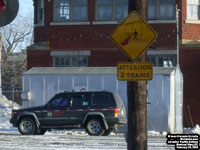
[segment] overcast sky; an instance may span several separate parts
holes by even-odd
[[[33,20],[33,0],[19,0],[19,7],[20,5],[18,15],[23,17],[27,17],[30,18],[30,15]]]

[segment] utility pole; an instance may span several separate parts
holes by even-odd
[[[128,107],[128,144],[127,146],[128,150],[147,150],[147,82],[145,81],[128,81],[127,84]],[[138,14],[145,20],[146,20],[146,14],[147,4],[146,0],[129,0],[128,2],[129,10],[128,8],[129,13],[133,10],[137,11]],[[146,52],[144,52],[137,61],[146,61]]]

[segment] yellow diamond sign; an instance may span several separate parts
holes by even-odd
[[[113,32],[111,35],[111,39],[115,42],[116,45],[120,47],[131,60],[134,61],[138,58],[149,45],[156,39],[157,35],[155,31],[136,13],[138,12],[132,11],[128,16]]]

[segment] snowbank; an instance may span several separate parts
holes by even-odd
[[[11,117],[12,109],[19,109],[20,107],[20,105],[9,100],[4,96],[2,95],[0,95],[0,129],[7,129],[12,128],[12,126],[9,122],[9,121]]]
[[[200,126],[198,125],[197,125],[193,128],[184,128],[183,134],[199,134],[200,136]],[[151,136],[166,136],[167,134],[167,132],[162,132],[162,133],[155,131],[148,131],[148,135]]]
[[[148,131],[148,136],[166,136],[167,134],[167,132],[163,132],[161,133],[157,131]]]
[[[194,134],[199,134],[200,136],[200,126],[198,125],[197,125],[193,128],[184,128],[184,133],[187,134],[187,133]]]

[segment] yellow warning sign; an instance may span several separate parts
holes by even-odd
[[[152,80],[153,76],[153,64],[150,62],[140,62],[136,63],[126,62],[121,62],[117,64],[117,76],[118,80],[127,81],[131,81],[146,80],[144,81],[148,80]]]
[[[157,36],[157,34],[140,16],[136,13],[138,12],[132,11],[128,16],[113,32],[111,35],[111,38],[117,46],[119,46],[126,55],[133,61],[135,61],[150,44],[154,41]]]

